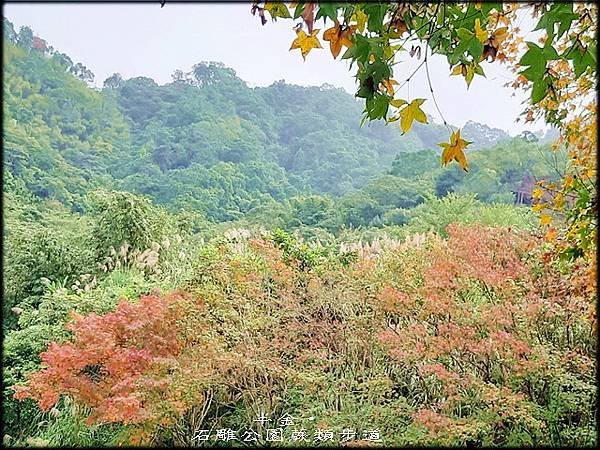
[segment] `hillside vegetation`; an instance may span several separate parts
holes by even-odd
[[[456,171],[443,171],[436,160],[436,144],[444,139],[445,128],[436,124],[418,125],[404,137],[398,128],[377,123],[359,127],[360,105],[351,95],[330,86],[302,87],[278,82],[266,88],[250,88],[230,69],[218,63],[199,63],[188,73],[176,70],[173,83],[160,86],[147,77],[124,80],[117,74],[107,79],[101,91],[87,87],[85,81],[75,78],[67,56],[56,52],[51,57],[48,50],[23,47],[28,41],[20,35],[5,41],[5,162],[7,171],[37,197],[57,200],[78,212],[87,211],[86,193],[96,188],[114,188],[142,194],[174,211],[193,209],[214,223],[239,219],[255,208],[307,194],[336,197],[352,194],[346,203],[365,197],[379,205],[373,187],[360,191],[368,182],[388,173],[404,179],[394,181],[414,193],[444,195],[447,191],[475,192],[484,201],[514,202],[511,194],[527,171],[541,178],[553,170],[543,159],[543,149],[480,124],[469,124],[466,136],[477,143],[476,147],[495,144],[482,160],[474,169],[468,185],[459,187],[461,177]],[[415,186],[412,174],[430,175]],[[360,218],[361,224],[370,222],[382,213]],[[410,207],[410,202],[396,202],[395,207]],[[345,225],[359,225],[348,216]],[[431,152],[430,156],[413,152]]]

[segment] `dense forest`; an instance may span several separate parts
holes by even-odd
[[[458,171],[439,168],[436,144],[444,139],[445,127],[433,124],[417,126],[405,137],[397,128],[376,123],[359,127],[361,107],[352,96],[330,86],[304,87],[277,82],[267,88],[249,88],[232,70],[218,63],[198,63],[190,73],[175,71],[172,83],[160,86],[147,77],[123,80],[117,73],[106,80],[102,90],[92,89],[74,74],[68,57],[59,58],[45,48],[32,47],[33,32],[25,28],[5,41],[5,162],[9,179],[42,200],[55,199],[77,213],[89,210],[85,194],[97,188],[111,188],[141,194],[174,212],[184,209],[201,213],[208,222],[231,221],[258,214],[266,206],[286,210],[288,223],[294,214],[288,200],[297,197],[295,205],[309,199],[327,202],[340,197],[347,206],[335,220],[335,227],[382,224],[386,213],[398,209],[409,209],[430,196],[443,197],[447,192],[474,193],[484,202],[514,203],[514,192],[527,172],[540,179],[554,172],[540,142],[530,143],[525,138],[511,138],[503,131],[474,123],[466,124],[464,135],[475,142],[473,167],[468,179]],[[389,199],[381,189],[391,182],[395,187],[397,199]]]
[[[282,80],[267,87],[251,87],[220,62],[199,62],[188,71],[175,70],[170,83],[162,85],[147,77],[125,79],[115,73],[95,89],[93,73],[24,27],[18,31],[4,18],[3,186],[4,244],[3,356],[5,444],[12,445],[198,445],[194,437],[198,429],[243,429],[259,414],[295,416],[306,429],[376,428],[384,444],[587,445],[595,441],[593,402],[595,395],[587,305],[575,282],[567,295],[554,284],[555,269],[543,270],[539,259],[522,260],[537,239],[531,194],[537,180],[557,180],[567,163],[565,154],[548,150],[557,137],[555,131],[511,137],[507,132],[471,121],[463,127],[463,136],[474,143],[468,150],[470,170],[440,166],[440,143],[448,138],[444,125],[416,123],[408,133],[381,122],[360,123],[363,103],[340,88],[295,86]],[[431,415],[426,405],[450,401],[453,418]],[[421,424],[444,422],[453,433],[435,434]],[[486,347],[491,336],[500,343],[501,350]],[[563,295],[564,304],[551,304],[552,295]]]

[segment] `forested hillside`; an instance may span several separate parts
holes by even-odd
[[[367,192],[360,190],[377,177],[388,173],[404,178],[427,173],[429,178],[416,188],[413,181],[395,180],[413,193],[413,199],[374,207],[375,213],[345,220],[346,225],[367,225],[391,206],[404,209],[422,201],[426,191],[442,195],[449,191],[477,192],[482,200],[512,203],[511,193],[527,170],[540,177],[553,170],[545,166],[539,152],[524,151],[528,144],[481,124],[468,124],[465,132],[478,149],[500,144],[484,158],[496,173],[475,171],[465,186],[458,171],[442,171],[437,162],[437,143],[444,140],[445,128],[437,124],[418,125],[405,136],[395,127],[374,123],[360,127],[361,105],[351,95],[330,86],[304,87],[278,82],[268,87],[250,88],[232,70],[219,63],[197,63],[190,72],[174,71],[172,83],[160,86],[147,77],[124,80],[117,74],[107,78],[101,91],[87,86],[89,71],[78,79],[69,58],[43,45],[34,46],[33,33],[25,28],[18,33],[8,33],[5,42],[5,160],[7,172],[37,197],[55,199],[77,211],[86,211],[85,193],[99,187],[116,188],[147,195],[153,202],[166,205],[170,210],[192,209],[217,222],[235,220],[254,209],[299,195],[349,196],[345,202],[351,206],[362,197],[374,202],[372,182]],[[417,151],[430,151],[430,157],[410,154]],[[501,158],[509,164],[497,167],[494,160]]]
[[[204,211],[213,220],[231,220],[267,199],[281,200],[299,192],[311,191],[339,195],[362,185],[371,177],[385,170],[399,151],[424,147],[417,136],[402,138],[396,129],[387,129],[381,125],[361,128],[355,119],[360,113],[360,106],[349,94],[331,87],[307,88],[277,83],[267,88],[250,88],[230,69],[216,63],[196,65],[190,74],[176,74],[174,83],[160,86],[149,78],[122,80],[116,75],[107,80],[101,93],[92,89],[69,73],[69,66],[43,49],[28,47],[22,31],[13,42],[5,40],[6,91],[5,116],[7,169],[26,183],[28,189],[41,198],[53,198],[77,208],[83,208],[83,194],[96,185],[115,186],[149,195],[155,201],[177,207],[192,206]],[[336,139],[330,139],[332,130]]]
[[[122,164],[123,170],[114,172],[123,182],[124,188],[151,195],[158,202],[182,206],[191,202],[216,220],[231,220],[269,199],[281,200],[294,194],[308,191],[340,195],[362,185],[371,177],[387,168],[398,151],[422,145],[417,138],[403,139],[398,131],[378,126],[360,128],[355,119],[360,113],[360,106],[345,92],[330,87],[308,88],[277,83],[267,88],[249,88],[232,70],[215,63],[199,63],[186,78],[163,86],[156,85],[152,80],[139,78],[116,83],[109,90],[132,125],[131,163]]]
[[[75,209],[82,210],[84,193],[96,187],[110,185],[111,178],[107,170],[113,160],[129,146],[129,127],[114,103],[106,100],[102,94],[92,89],[68,72],[69,64],[55,56],[50,57],[35,48],[28,48],[22,31],[19,35],[19,45],[15,46],[8,38],[4,40],[3,64],[4,70],[4,98],[3,106],[4,134],[3,139],[5,172],[37,197],[55,199]]]

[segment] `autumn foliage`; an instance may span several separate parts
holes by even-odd
[[[525,261],[524,255],[533,248],[533,242],[504,230],[462,229],[451,225],[448,230],[449,238],[431,253],[431,265],[423,270],[423,284],[400,289],[386,288],[379,295],[389,326],[380,335],[393,361],[413,374],[416,386],[423,390],[424,402],[413,415],[413,419],[428,430],[429,438],[443,444],[477,442],[484,436],[494,445],[510,443],[507,431],[526,430],[531,436],[545,432],[546,424],[535,415],[536,402],[548,402],[547,393],[539,389],[541,380],[550,380],[568,370],[565,364],[569,357],[575,358],[578,373],[593,373],[593,360],[578,340],[593,336],[589,320],[592,305],[585,295],[575,294],[576,287],[567,285],[555,272],[533,274],[531,262]],[[461,410],[466,407],[470,410],[467,415]]]
[[[77,317],[66,326],[73,334],[73,343],[59,345],[53,342],[41,356],[42,362],[47,368],[32,376],[28,387],[16,389],[16,398],[32,397],[38,400],[41,408],[46,411],[56,404],[60,395],[67,395],[93,410],[89,421],[135,423],[143,422],[153,415],[151,404],[147,402],[148,396],[154,395],[164,389],[167,381],[166,372],[174,363],[182,348],[176,324],[182,313],[176,302],[183,297],[175,295],[165,298],[154,295],[141,297],[138,304],[120,303],[115,311],[102,316],[92,315],[85,317]]]
[[[87,408],[90,423],[125,423],[131,428],[130,443],[191,443],[194,427],[229,424],[236,418],[222,413],[233,408],[253,418],[262,411],[306,415],[307,410],[332,427],[365,421],[352,414],[354,404],[371,411],[367,419],[380,428],[386,444],[543,444],[566,439],[573,444],[590,442],[593,427],[594,351],[592,297],[578,268],[567,276],[552,268],[535,238],[506,229],[450,225],[447,240],[430,234],[353,258],[331,255],[320,260],[305,258],[294,242],[280,238],[235,238],[202,255],[185,294],[143,296],[136,304],[121,302],[114,312],[101,316],[76,317],[68,326],[73,333],[72,342],[51,345],[42,355],[43,369],[31,375],[27,384],[16,388],[16,397],[36,399],[44,410],[52,407],[64,395]],[[399,420],[385,422],[391,414]]]

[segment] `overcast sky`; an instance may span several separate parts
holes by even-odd
[[[151,77],[160,84],[169,82],[175,69],[189,71],[194,64],[201,61],[219,61],[230,67],[251,86],[266,86],[283,78],[289,83],[304,85],[319,85],[326,83],[343,88],[353,94],[355,90],[355,80],[345,61],[334,61],[325,42],[324,49],[313,49],[304,63],[298,50],[288,51],[295,34],[290,20],[281,20],[261,26],[259,18],[250,14],[250,3],[172,4],[168,2],[163,9],[158,3],[136,4],[45,4],[5,3],[3,14],[18,28],[25,24],[56,49],[69,55],[74,62],[81,62],[95,73],[97,86],[101,86],[104,79],[116,72],[127,78],[139,76]],[[436,57],[431,61],[430,70],[435,96],[442,112],[449,123],[459,126],[470,120],[501,128],[514,135],[525,129],[533,130],[545,127],[540,123],[526,126],[514,122],[523,108],[524,95],[502,86],[513,79],[512,74],[497,64],[482,63],[487,78],[476,76],[468,91],[463,77],[450,77],[446,58]],[[423,71],[402,89],[400,96],[404,98],[427,98],[422,108],[440,122],[439,116],[433,104]],[[395,79],[400,81],[409,74],[418,62],[405,54],[395,69]],[[323,22],[319,21],[317,27],[322,28]]]

